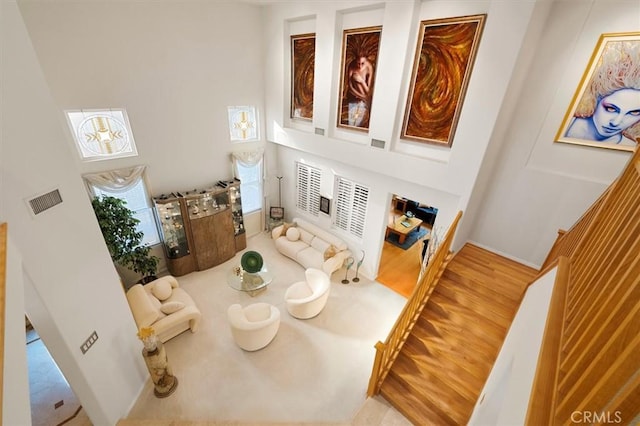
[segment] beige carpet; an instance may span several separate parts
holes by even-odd
[[[340,284],[345,274],[344,268],[333,274],[331,292],[326,308],[317,317],[307,320],[297,320],[288,314],[283,298],[288,285],[304,279],[304,269],[297,263],[279,254],[267,233],[248,238],[248,249],[260,252],[275,279],[265,291],[253,297],[228,287],[225,276],[231,268],[239,263],[241,252],[228,262],[205,271],[196,272],[179,278],[180,284],[194,298],[203,315],[200,330],[196,333],[185,332],[165,344],[169,361],[179,381],[178,389],[170,397],[159,399],[154,396],[150,379],[129,414],[126,420],[168,421],[267,423],[350,423],[363,405],[375,352],[374,345],[378,340],[384,340],[406,301],[403,297],[384,286],[363,277],[359,283]],[[281,310],[281,324],[278,334],[269,346],[257,352],[245,352],[235,345],[226,318],[226,309],[233,303],[247,305],[256,302],[269,302]],[[355,270],[350,270],[349,279],[353,278]]]
[[[81,408],[78,400],[52,358],[43,342],[33,328],[26,331],[27,343],[28,373],[29,379],[30,401],[32,426],[45,426],[58,425],[70,418]]]

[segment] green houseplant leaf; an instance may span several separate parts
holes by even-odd
[[[137,230],[139,220],[134,216],[134,212],[126,206],[126,201],[115,197],[107,196],[93,198],[92,205],[100,228],[112,260],[142,275],[144,279],[150,276],[155,276],[159,259],[155,256],[150,255],[150,247],[142,245],[143,233]]]

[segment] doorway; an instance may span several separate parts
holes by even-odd
[[[27,317],[25,315],[25,328],[30,400],[32,425],[40,426],[62,425],[77,415],[81,408],[79,401],[47,349],[45,345]]]
[[[423,253],[427,246],[438,209],[393,193],[388,211],[387,226],[379,267],[377,281],[408,298],[416,286],[421,266]]]

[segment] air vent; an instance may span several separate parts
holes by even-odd
[[[34,215],[37,215],[57,205],[62,203],[62,199],[59,190],[56,189],[52,191],[29,200],[29,204],[31,208]]]
[[[315,130],[315,134],[318,135],[324,135],[324,129],[316,127]]]
[[[380,148],[384,148],[385,146],[385,142],[384,140],[374,139],[372,137],[371,142],[371,146],[373,147]]]

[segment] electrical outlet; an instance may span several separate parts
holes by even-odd
[[[81,348],[82,353],[85,354],[92,346],[98,339],[97,331],[93,331],[93,332],[83,343],[80,348]]]

